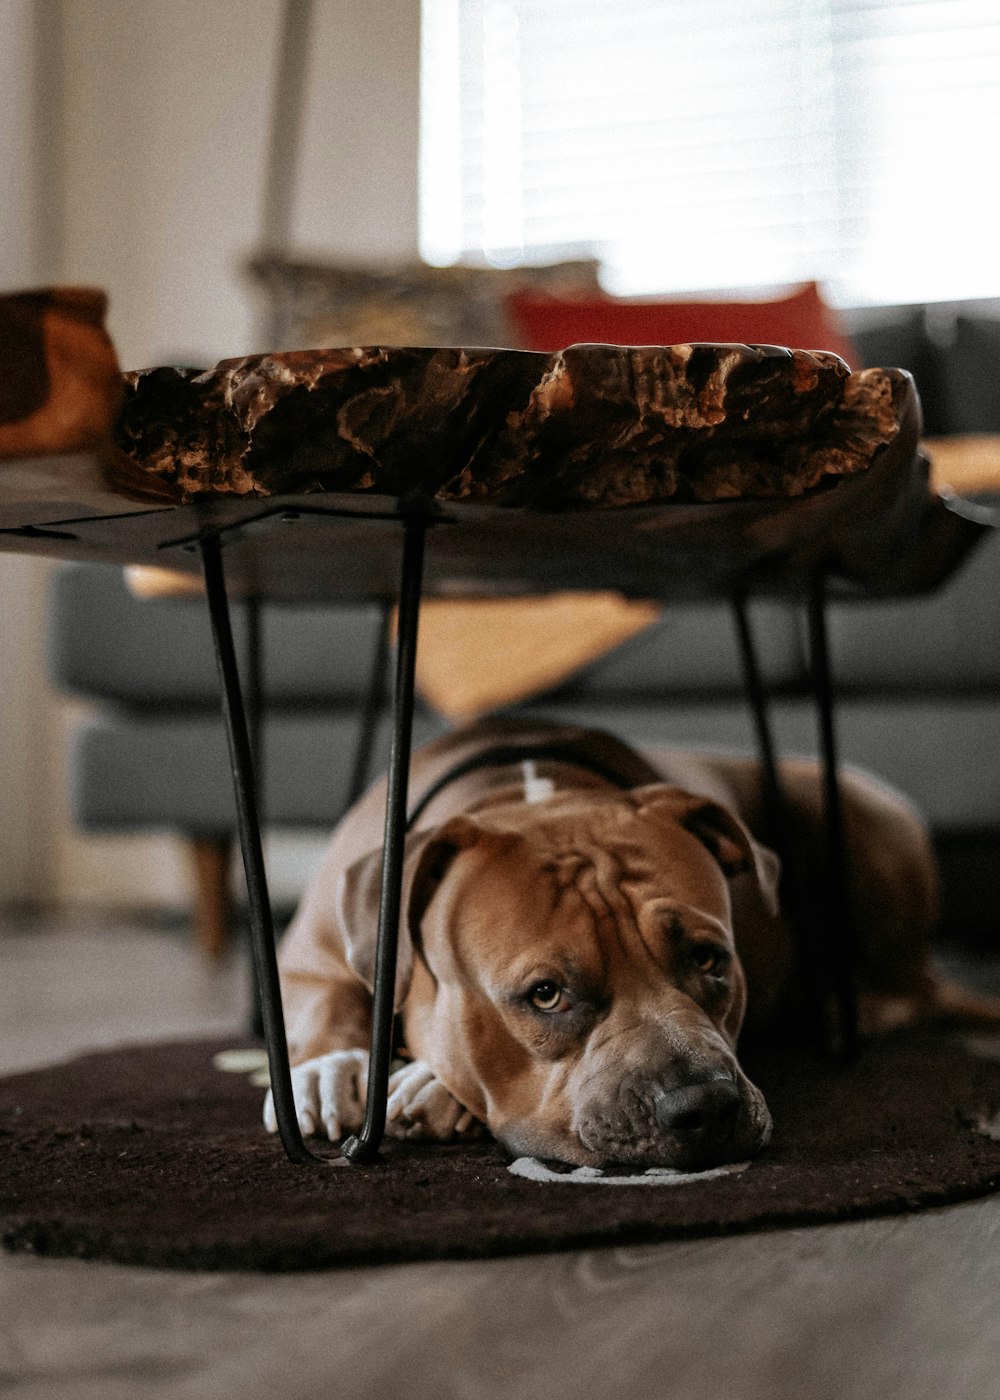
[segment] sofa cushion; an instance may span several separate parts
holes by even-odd
[[[506,300],[515,291],[539,288],[561,295],[592,295],[598,291],[598,263],[590,258],[548,265],[500,268],[459,265],[438,267],[412,261],[389,264],[306,261],[267,255],[251,262],[247,269],[268,303],[274,348],[381,345],[520,347],[518,332],[507,311]]]
[[[71,808],[74,821],[87,832],[102,833],[143,829],[213,835],[234,831],[236,818],[225,733],[220,715],[189,714],[148,717],[136,713],[105,713],[83,720],[71,734]],[[266,825],[327,830],[338,820],[346,803],[359,737],[359,716],[355,708],[278,714],[263,726],[262,816]],[[374,737],[370,775],[384,772],[388,759],[391,725],[384,715]],[[419,710],[414,719],[413,744],[426,743],[444,730],[441,722]]]
[[[57,569],[50,597],[47,635],[49,676],[59,690],[133,707],[219,709],[220,695],[207,606],[203,600],[141,600],[127,588],[120,567],[96,564],[70,564]],[[274,705],[290,707],[354,702],[366,693],[384,614],[376,604],[330,606],[265,606],[262,616],[262,653],[265,697]],[[231,610],[238,657],[246,656],[245,610],[237,604]]]
[[[948,399],[949,417],[948,431],[959,434],[1000,432],[1000,319],[959,315],[955,320],[954,337],[945,357],[945,386]]]
[[[618,698],[641,699],[653,705],[669,697],[717,694],[742,695],[742,677],[737,636],[731,610],[723,603],[667,605],[660,620],[577,673],[554,694],[582,701]],[[797,608],[780,603],[751,603],[749,611],[763,673],[770,688],[780,690],[801,685],[805,674]]]
[[[573,343],[606,343],[630,345],[665,345],[698,342],[773,344],[808,350],[833,350],[853,365],[858,363],[857,353],[838,323],[836,314],[824,301],[815,283],[809,283],[788,296],[761,300],[618,300],[606,296],[562,298],[535,290],[516,293],[509,300],[511,314],[526,347],[555,352]]]
[[[962,696],[949,700],[900,697],[873,701],[861,696],[845,697],[837,708],[837,734],[841,761],[872,773],[913,801],[935,832],[996,831],[1000,820],[1000,747],[997,743],[997,705],[994,696]],[[657,706],[604,700],[575,703],[551,699],[517,711],[521,716],[540,715],[567,723],[593,725],[608,729],[640,747],[668,746],[749,753],[756,751],[752,713],[745,700],[735,698],[693,703],[683,699]],[[780,755],[815,755],[817,748],[817,717],[813,702],[804,696],[777,699],[770,708],[776,742]]]
[[[993,624],[1000,597],[1000,530],[986,534],[962,568],[943,586],[927,596],[896,601],[861,601],[831,605],[829,622],[831,656],[836,684],[842,692],[885,696],[895,694],[943,696],[979,692],[995,693],[1000,683],[1000,628]]]
[[[865,367],[893,367],[907,370],[913,375],[920,398],[925,433],[930,436],[942,435],[951,431],[944,377],[944,352],[928,332],[924,307],[904,306],[867,309],[851,313],[848,320],[851,338]]]

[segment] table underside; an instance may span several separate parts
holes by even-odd
[[[200,575],[197,539],[218,534],[224,544],[227,580],[233,592],[290,601],[396,596],[403,542],[400,520],[417,515],[428,521],[423,592],[429,596],[512,596],[561,590],[606,589],[648,599],[725,596],[742,587],[765,593],[796,593],[820,570],[838,585],[879,594],[918,592],[936,586],[972,547],[984,527],[975,510],[928,494],[926,463],[919,456],[903,461],[886,456],[869,471],[805,498],[699,504],[664,504],[551,512],[360,493],[320,493],[257,497],[220,495],[153,509],[121,498],[107,514],[48,499],[0,505],[0,550],[77,560],[149,565]]]

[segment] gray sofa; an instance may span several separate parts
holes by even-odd
[[[1000,298],[909,306],[869,308],[843,313],[842,319],[865,365],[896,365],[913,373],[920,393],[926,434],[931,437],[951,435],[1000,432]]]
[[[898,602],[853,601],[833,604],[830,617],[832,655],[839,693],[839,733],[843,759],[873,770],[912,796],[932,824],[944,860],[951,922],[956,928],[981,924],[984,937],[997,928],[991,898],[1000,827],[1000,536],[989,535],[961,572],[933,596]],[[97,832],[172,828],[192,838],[220,881],[234,817],[207,615],[198,601],[139,601],[128,592],[119,569],[73,564],[56,573],[48,631],[51,679],[57,688],[93,702],[71,737],[72,811],[82,830]],[[264,608],[265,701],[264,808],[269,825],[328,828],[344,808],[359,735],[359,707],[369,681],[382,615],[374,606]],[[732,618],[726,606],[691,605],[666,609],[660,622],[551,693],[531,699],[521,710],[602,725],[635,742],[753,748],[752,721],[743,696]],[[865,361],[913,367],[932,432],[1000,432],[1000,307],[954,307],[859,312],[850,327]],[[783,752],[816,751],[803,616],[793,604],[757,602],[751,606]],[[420,708],[414,738],[421,743],[445,727],[440,717]],[[386,758],[387,723],[383,712],[373,760],[376,770]]]

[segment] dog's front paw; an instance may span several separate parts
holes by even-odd
[[[361,1128],[365,1109],[369,1053],[359,1049],[333,1052],[304,1062],[291,1068],[291,1077],[298,1124],[303,1135],[321,1135],[334,1141]],[[264,1106],[264,1125],[270,1133],[278,1129],[272,1093],[269,1089]]]
[[[467,1135],[479,1129],[478,1121],[448,1091],[425,1062],[416,1060],[396,1071],[390,1078],[386,1131],[392,1136],[400,1138],[421,1138],[445,1141],[461,1135]]]

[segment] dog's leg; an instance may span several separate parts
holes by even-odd
[[[289,966],[282,969],[282,984],[285,996],[293,1094],[298,1125],[304,1135],[320,1135],[335,1141],[361,1127],[365,1108],[368,1065],[367,1041],[370,1023],[370,998],[364,985],[345,969],[340,958],[327,952],[323,972],[302,971],[295,963],[296,944],[289,947]],[[276,1131],[276,1117],[270,1091],[264,1103],[264,1123],[268,1131]]]
[[[919,993],[894,993],[882,991],[862,991],[859,997],[861,1031],[866,1035],[883,1033],[919,1024],[927,1024],[960,1030],[1000,1031],[1000,997],[975,992],[930,968]]]
[[[929,1019],[938,1024],[959,1028],[1000,1031],[1000,998],[988,994],[974,992],[938,973],[932,973],[930,990]]]
[[[478,1121],[448,1091],[425,1062],[416,1059],[390,1076],[386,1131],[390,1136],[413,1139],[418,1138],[447,1141],[459,1136],[466,1136],[479,1129]]]
[[[294,1066],[291,1071],[292,1086],[299,1129],[303,1135],[320,1135],[335,1141],[360,1127],[364,1115],[369,1052],[359,1049],[333,1051]],[[270,1133],[277,1130],[277,1121],[272,1095],[269,1090],[264,1103],[264,1125]]]
[[[983,1029],[1000,1029],[1000,999],[972,991],[937,972],[931,960],[931,943],[939,912],[939,877],[930,838],[923,821],[904,798],[861,772],[842,769],[841,783],[852,875],[852,902],[859,952],[859,1021],[862,1034],[877,1034],[920,1023]],[[814,798],[805,796],[802,769],[793,764],[792,783],[798,787],[800,813],[807,811],[815,827]]]
[[[304,1136],[317,1135],[336,1141],[361,1127],[365,1111],[369,1053],[359,1048],[329,1052],[294,1066],[291,1073],[298,1125]],[[413,1061],[391,1074],[388,1089],[387,1133],[392,1137],[444,1141],[469,1135],[480,1127],[476,1119],[450,1093],[423,1061]],[[268,1091],[264,1106],[264,1125],[270,1133],[278,1129],[272,1096]]]

